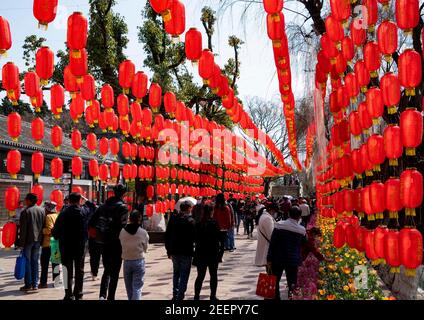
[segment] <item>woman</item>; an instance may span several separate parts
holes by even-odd
[[[258,239],[255,260],[255,266],[267,266],[267,256],[271,237],[274,229],[274,225],[275,221],[273,215],[278,212],[278,208],[276,204],[272,203],[268,204],[266,210],[264,207],[262,213],[259,218],[257,229],[257,235]]]
[[[141,300],[142,292],[142,288],[144,283],[145,267],[145,262],[144,257],[148,247],[149,237],[147,232],[140,227],[142,220],[142,214],[135,209],[130,215],[128,224],[121,230],[119,238],[122,246],[122,258],[124,261],[124,278],[127,295],[129,300]]]
[[[227,240],[229,230],[233,227],[233,219],[231,211],[229,207],[226,203],[225,198],[223,193],[216,195],[215,204],[213,215],[218,223],[220,230],[221,234],[222,248],[222,256],[224,251],[224,246]]]
[[[210,291],[211,289],[210,298],[212,300],[217,300],[216,295],[218,280],[217,274],[218,266],[220,261],[222,246],[221,244],[222,240],[218,223],[213,217],[213,210],[211,206],[205,205],[202,217],[200,221],[196,226],[196,237],[194,258],[193,263],[197,268],[198,275],[195,282],[195,293],[194,300],[199,300],[202,286],[206,274],[206,270],[209,269],[210,279]]]
[[[41,270],[39,289],[47,288],[48,269],[50,261],[51,253],[51,245],[50,241],[52,230],[56,221],[58,214],[56,208],[57,205],[56,202],[45,202],[44,205],[45,215],[46,215],[44,228],[43,229],[43,236],[41,256],[40,258]],[[58,264],[52,263],[52,267],[53,281],[55,281],[56,277],[60,274]]]

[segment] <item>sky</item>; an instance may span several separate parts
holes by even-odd
[[[182,0],[186,7],[186,31],[191,27],[196,27],[203,32],[203,28],[200,21],[201,10],[203,6],[208,5],[218,11],[218,20],[216,24],[216,31],[213,39],[214,51],[219,54],[216,60],[222,67],[227,59],[233,56],[232,48],[227,45],[228,36],[233,34],[242,39],[245,43],[240,51],[241,73],[238,81],[240,96],[243,100],[250,96],[258,96],[268,100],[279,100],[278,86],[271,43],[267,36],[264,14],[249,15],[245,23],[241,23],[243,5],[237,5],[223,13],[219,11],[220,0]],[[37,22],[32,13],[32,0],[22,0],[18,1],[0,0],[0,14],[8,19],[11,27],[13,45],[6,58],[0,59],[0,67],[8,61],[12,61],[19,66],[21,71],[25,69],[22,57],[23,50],[22,46],[26,36],[33,34],[47,39],[46,44],[55,52],[60,49],[65,49],[67,17],[74,11],[82,11],[87,17],[89,8],[88,0],[60,0],[56,19],[46,31],[37,28]],[[138,70],[142,70],[149,74],[148,70],[142,66],[144,55],[142,44],[138,42],[137,29],[142,23],[141,12],[147,0],[116,0],[116,4],[113,10],[124,17],[128,26],[128,32],[129,43],[124,53],[135,63]],[[293,80],[293,85],[295,96],[302,94],[302,76],[298,74]],[[296,18],[291,12],[284,11],[286,23]],[[259,13],[263,11],[262,3],[258,3],[252,12]],[[299,5],[291,2],[285,5],[294,8]],[[296,58],[292,59],[292,70],[296,67]],[[206,36],[204,36],[204,47],[206,47]],[[200,77],[195,76],[199,82]],[[297,73],[292,71],[293,75]]]

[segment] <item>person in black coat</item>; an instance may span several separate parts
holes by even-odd
[[[165,247],[167,252],[168,258],[172,259],[173,265],[173,300],[184,300],[185,293],[187,288],[187,284],[189,279],[193,255],[194,254],[195,230],[195,221],[191,215],[192,205],[190,202],[183,202],[180,207],[180,213],[171,217],[166,230],[165,237]]]
[[[64,279],[65,295],[65,300],[80,300],[83,296],[83,286],[84,266],[87,240],[86,215],[85,209],[83,210],[80,204],[82,196],[78,193],[71,193],[69,196],[69,205],[59,214],[52,232],[53,237],[59,241],[59,248],[61,256],[61,262],[67,273],[67,279]],[[73,291],[72,289],[74,274],[74,266],[75,268],[75,285]]]
[[[107,199],[105,203],[98,208],[92,217],[89,222],[89,227],[95,229],[95,241],[103,248],[101,248],[104,271],[102,276],[99,296],[100,300],[115,300],[115,295],[119,278],[119,275],[122,263],[122,249],[119,237],[121,231],[127,223],[128,217],[128,209],[123,201],[123,197],[127,190],[125,186],[120,184],[113,187],[114,195]]]
[[[196,226],[196,233],[195,250],[193,263],[197,268],[198,274],[195,283],[195,294],[194,299],[199,300],[203,282],[206,274],[207,269],[209,269],[210,279],[210,288],[211,292],[210,297],[211,300],[217,300],[216,296],[218,281],[217,273],[221,255],[222,255],[221,248],[221,243],[222,239],[218,222],[213,217],[213,208],[206,204],[200,222]]]

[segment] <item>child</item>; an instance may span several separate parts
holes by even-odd
[[[129,222],[121,232],[119,237],[122,248],[122,258],[124,261],[124,278],[127,295],[129,300],[141,300],[142,292],[142,288],[144,283],[145,267],[145,263],[144,256],[147,251],[149,239],[148,233],[140,227],[142,220],[142,216],[140,212],[135,209],[130,215]]]

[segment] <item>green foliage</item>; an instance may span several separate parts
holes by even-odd
[[[45,38],[41,37],[40,38],[35,35],[30,35],[25,38],[23,46],[22,45],[23,51],[23,59],[25,62],[25,66],[29,68],[27,69],[35,68],[35,58],[36,52],[40,47],[44,45],[44,43],[46,40]]]
[[[18,105],[14,106],[7,97],[4,97],[1,102],[0,114],[4,115],[8,115],[13,112],[16,112],[22,116],[29,115],[33,114],[32,113],[32,109],[30,104],[26,103],[21,100],[18,101]]]

